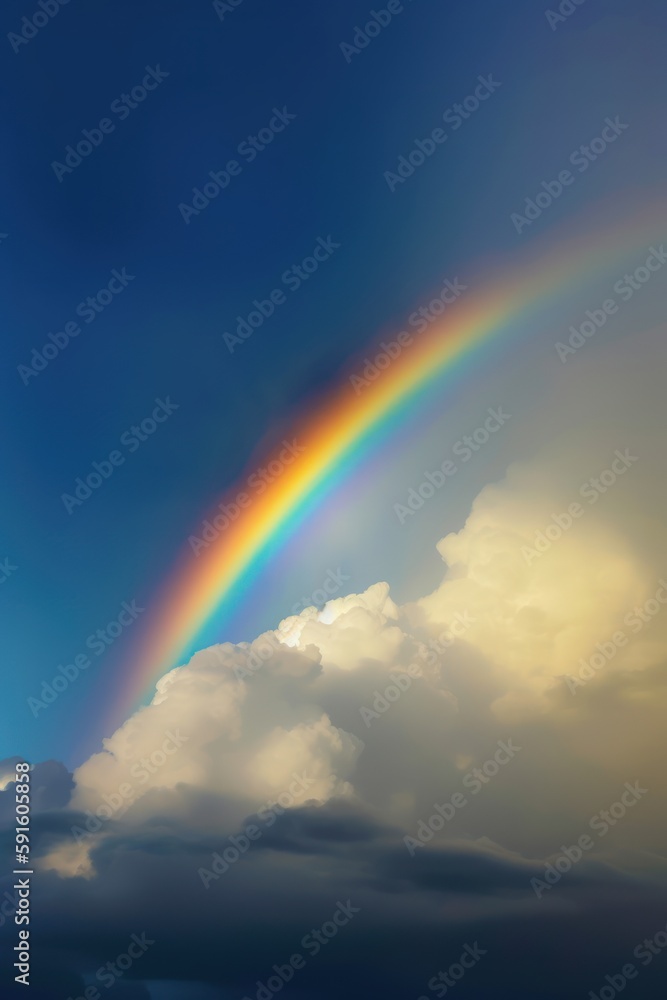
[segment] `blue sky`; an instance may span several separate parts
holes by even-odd
[[[34,719],[26,700],[85,647],[87,636],[116,618],[124,601],[148,608],[190,534],[245,465],[260,441],[279,439],[287,416],[342,373],[371,340],[395,328],[440,282],[510,250],[618,189],[620,176],[641,190],[661,177],[665,143],[653,116],[665,89],[662,64],[650,55],[666,15],[657,0],[640,0],[629,31],[622,3],[587,2],[552,31],[541,7],[532,2],[447,5],[432,0],[414,0],[348,62],[341,47],[369,17],[367,3],[347,0],[321,10],[305,2],[268,7],[246,0],[221,20],[210,3],[137,6],[123,0],[84,7],[75,1],[63,8],[15,53],[8,41],[3,62],[2,263],[5,348],[2,375],[3,422],[0,557],[16,568],[0,587],[6,706],[12,721],[3,734],[3,751],[74,758],[99,739],[94,722],[120,671],[131,670],[133,633],[129,629],[58,702]],[[386,545],[371,532],[373,503],[358,496],[357,509],[365,511],[352,550],[331,526],[310,564],[288,553],[220,638],[248,638],[317,587],[329,568],[343,567],[359,588],[383,576],[408,591],[405,573],[429,572],[407,531]],[[606,115],[628,116],[632,129],[527,233],[517,234],[508,218],[547,176],[555,176],[578,145],[597,134]],[[406,183],[391,193],[383,174],[489,73],[501,86]],[[281,275],[329,237],[341,246],[231,355],[221,335],[281,283]],[[462,432],[488,404],[482,376],[433,422],[434,436]],[[178,207],[235,156],[243,166],[224,192],[186,224]],[[91,497],[68,513],[61,497],[119,446],[126,459]],[[78,318],[82,331],[25,385],[18,369],[56,333]],[[106,117],[115,124],[96,148],[59,181],[52,164]],[[278,109],[297,116],[249,163],[238,152],[239,144],[268,125]],[[120,440],[168,397],[178,408],[133,450]],[[384,456],[375,472],[389,489],[408,480],[409,453],[397,441],[394,457]],[[114,271],[133,276],[90,322],[78,305],[107,287]],[[158,66],[166,76],[136,107],[113,105]],[[27,4],[10,0],[1,14],[4,34],[19,30]],[[515,396],[524,380],[514,361],[498,362],[507,395]],[[465,517],[467,493],[446,514],[453,525]],[[441,533],[435,513],[422,534],[433,545]],[[502,458],[489,459],[488,476],[501,474]]]

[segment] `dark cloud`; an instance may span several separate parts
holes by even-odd
[[[567,997],[575,979],[570,955],[576,957],[576,983],[604,984],[603,976],[631,958],[635,945],[667,923],[667,894],[649,883],[652,859],[643,858],[645,875],[632,874],[616,863],[584,860],[538,901],[529,880],[543,872],[543,860],[526,859],[488,841],[426,846],[411,857],[401,839],[406,833],[347,801],[288,810],[205,889],[198,871],[215,872],[213,853],[222,851],[232,833],[240,844],[244,825],[223,835],[195,834],[185,820],[161,823],[156,819],[129,827],[110,826],[93,854],[97,874],[91,879],[42,873],[34,880],[32,937],[41,975],[48,975],[51,986],[36,985],[31,997],[76,997],[101,968],[126,951],[133,933],[152,942],[115,987],[100,992],[108,1000],[171,1000],[168,984],[182,984],[184,1000],[255,997],[258,986],[298,951],[306,961],[281,993],[303,1000],[340,997],[427,995],[427,980],[456,961],[464,945],[477,943],[487,954],[456,988],[462,998],[500,997],[515,1000]],[[303,942],[347,902],[359,911],[313,954]],[[51,850],[59,836],[65,843],[73,813],[53,811],[38,818]],[[633,986],[633,998],[648,999],[654,986],[651,968]],[[13,944],[15,927],[8,921],[0,930],[4,956]]]
[[[61,762],[53,760],[36,763],[31,772],[31,814],[66,806],[70,799],[74,786],[73,776]],[[0,824],[3,825],[13,817],[15,805],[14,782],[11,781],[4,790],[0,791]],[[14,757],[0,761],[0,777],[14,773],[14,766],[22,758]]]

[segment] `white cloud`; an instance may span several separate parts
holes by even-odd
[[[120,727],[76,772],[71,808],[93,812],[124,784],[132,787],[131,799],[80,849],[66,843],[52,851],[47,862],[63,874],[92,870],[88,852],[114,829],[174,813],[191,828],[220,834],[222,820],[215,810],[187,815],[186,792],[224,800],[224,828],[233,832],[249,814],[286,795],[298,775],[306,777],[291,804],[347,799],[372,809],[382,821],[406,828],[459,788],[462,774],[486,759],[499,738],[512,737],[527,749],[463,814],[455,836],[489,837],[513,851],[546,852],[559,825],[591,812],[600,795],[600,768],[610,797],[626,779],[646,776],[656,790],[666,784],[652,760],[651,739],[659,734],[666,692],[661,678],[667,644],[667,613],[629,641],[576,700],[562,680],[619,628],[630,610],[655,592],[656,575],[644,548],[627,528],[628,498],[592,505],[537,558],[526,559],[523,550],[574,499],[588,465],[580,453],[573,468],[568,453],[555,447],[545,459],[511,467],[505,480],[481,490],[464,525],[437,543],[446,567],[441,584],[431,593],[399,608],[384,582],[292,616],[250,643],[222,644],[204,650],[160,680],[153,701]],[[398,676],[417,665],[410,687],[367,729],[359,711]],[[548,798],[529,776],[549,773],[551,781],[567,785],[576,769],[576,787],[565,803]],[[515,812],[534,808],[539,799],[541,816],[527,835],[517,828]],[[470,621],[454,643],[435,648],[432,642],[465,617]],[[618,713],[632,718],[634,738],[618,741]],[[646,847],[652,844],[650,803],[644,809]]]

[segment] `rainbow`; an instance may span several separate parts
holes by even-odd
[[[535,251],[536,240],[531,243],[529,260],[515,261],[500,279],[462,298],[423,334],[415,334],[413,343],[374,380],[357,393],[348,377],[323,401],[308,411],[287,436],[295,436],[305,450],[212,544],[196,558],[188,545],[157,602],[156,610],[141,638],[137,664],[123,693],[123,704],[114,708],[127,712],[145,698],[161,674],[187,660],[198,647],[197,640],[212,623],[224,620],[242,599],[257,576],[327,494],[344,481],[363,458],[389,436],[396,427],[419,409],[420,399],[476,362],[495,338],[511,340],[519,324],[536,307],[547,306],[557,295],[578,288],[583,282],[605,277],[608,269],[640,264],[639,254],[665,235],[663,204],[652,202],[648,208],[617,223],[580,227],[542,253]],[[618,216],[618,207],[605,206],[606,213]],[[238,486],[222,499],[235,497],[243,486]],[[354,371],[361,376],[363,360]]]

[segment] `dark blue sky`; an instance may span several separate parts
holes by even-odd
[[[659,0],[642,0],[633,7],[635,35],[624,52],[620,17],[627,4],[590,0],[553,32],[535,0],[458,4],[413,0],[348,64],[340,48],[369,17],[366,0],[345,0],[325,7],[299,0],[288,5],[246,0],[220,20],[211,3],[70,2],[15,53],[6,39],[2,62],[2,253],[4,361],[1,369],[3,420],[0,556],[16,567],[0,587],[6,708],[12,717],[3,752],[73,758],[90,746],[101,690],[114,691],[114,671],[127,670],[133,637],[127,632],[53,705],[34,719],[26,700],[85,648],[87,636],[118,616],[123,601],[149,606],[191,532],[267,436],[279,438],[289,413],[333,380],[370,341],[392,328],[446,276],[460,274],[463,262],[488,259],[522,242],[507,220],[544,176],[555,176],[572,148],[593,135],[606,115],[632,111],[636,73],[644,88],[665,86],[656,60],[640,67],[636,49],[665,31],[665,11]],[[392,194],[382,174],[438,124],[445,109],[464,99],[490,73],[502,85],[421,169]],[[341,246],[231,355],[222,335],[281,283],[281,275],[329,237]],[[234,157],[243,168],[216,199],[186,224],[178,206]],[[68,513],[60,497],[119,447],[125,460],[89,499]],[[551,210],[550,224],[615,187],[614,175],[602,168]],[[18,370],[54,335],[78,319],[81,332],[26,385]],[[661,176],[663,146],[650,129],[641,132],[644,105],[633,108],[643,166],[638,185]],[[106,117],[115,126],[80,164],[58,179],[52,165]],[[237,149],[284,108],[295,117],[250,163]],[[113,270],[133,277],[89,323],[77,306],[108,286]],[[168,397],[179,407],[145,441],[123,436]],[[141,104],[124,111],[115,102],[142,82],[150,66],[168,74]],[[603,15],[609,19],[610,47],[590,62],[585,29]],[[21,18],[35,12],[25,0],[6,0],[1,17],[3,35],[20,30]],[[239,622],[220,638],[248,638]],[[251,624],[267,625],[259,611]]]

